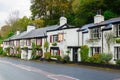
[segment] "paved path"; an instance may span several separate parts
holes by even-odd
[[[109,70],[97,69],[91,68],[80,66],[71,66],[65,65],[51,64],[43,63],[28,61],[19,60],[15,59],[7,58],[0,58],[0,80],[120,80],[120,73],[119,71]]]

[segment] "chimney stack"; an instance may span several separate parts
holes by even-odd
[[[94,23],[99,23],[103,21],[104,21],[104,16],[101,15],[101,10],[99,10],[98,9],[97,14],[98,15],[94,16]]]

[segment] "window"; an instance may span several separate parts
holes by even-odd
[[[91,29],[90,33],[91,37],[91,39],[97,39],[101,38],[101,28],[93,28],[95,29]]]
[[[36,39],[36,45],[41,45],[42,47],[42,39]]]
[[[53,35],[53,42],[58,42],[58,35]]]
[[[26,40],[26,45],[29,46],[31,45],[31,40],[29,39],[30,40]]]
[[[95,53],[101,53],[101,47],[91,47],[91,53],[92,57]]]
[[[24,40],[20,40],[20,45],[23,46],[24,46]]]
[[[116,36],[117,37],[119,37],[120,35],[120,24],[116,24],[114,28]]]
[[[63,33],[59,33],[61,34],[58,34],[58,40],[59,42],[63,41]]]
[[[120,58],[120,47],[115,47],[114,50],[114,59],[116,60]]]
[[[60,55],[60,51],[58,47],[51,47],[50,52],[51,52],[51,56],[55,56],[54,57],[58,55]]]
[[[10,41],[10,46],[14,46],[14,41]]]
[[[20,46],[20,41],[18,39],[16,42],[16,46]]]

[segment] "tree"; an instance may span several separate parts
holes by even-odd
[[[18,24],[18,28],[17,26],[18,30],[23,31],[25,31],[27,26],[32,23],[33,23],[31,19],[26,16],[23,16],[23,17],[19,19],[17,23]]]
[[[115,41],[114,37],[116,36],[114,34],[111,30],[110,32],[106,32],[104,35],[106,42],[108,50],[108,53],[110,53],[110,49],[111,43],[112,45]]]
[[[46,23],[45,21],[46,25],[51,25],[51,23],[57,24],[57,22],[59,18],[64,11],[65,16],[66,15],[70,13],[71,13],[72,9],[71,11],[71,4],[72,0],[32,0],[31,3],[32,4],[30,8],[30,9],[32,13],[32,17],[33,19],[40,18],[45,19]]]
[[[0,32],[1,36],[3,39],[8,38],[9,32],[11,32],[11,26],[7,25],[3,25],[5,26],[2,26]]]
[[[117,17],[117,14],[114,13],[110,11],[106,10],[104,13],[105,19],[108,19],[112,18]]]
[[[13,32],[15,32],[17,29],[18,24],[17,23],[19,19],[19,11],[13,11],[13,12],[9,14],[8,20],[6,22],[7,25],[11,26]]]
[[[33,24],[37,27],[35,28],[40,28],[45,26],[45,21],[41,19],[35,19],[33,22]]]

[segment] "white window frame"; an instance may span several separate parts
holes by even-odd
[[[94,28],[90,30],[91,39],[97,39],[101,38],[101,28]]]

